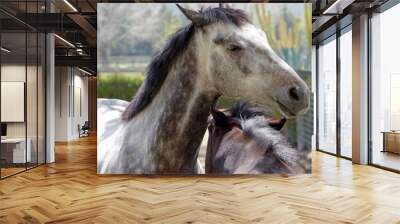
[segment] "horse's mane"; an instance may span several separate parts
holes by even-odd
[[[281,132],[270,127],[265,120],[265,116],[271,116],[267,111],[260,107],[253,107],[249,104],[245,102],[237,102],[232,106],[231,111],[231,116],[240,120],[241,122],[241,128],[244,134],[254,140],[258,145],[266,150],[266,152],[270,152],[273,154],[283,162],[292,166],[299,166],[299,160],[305,158],[306,154],[300,152],[295,149],[288,143],[287,139],[283,136]]]
[[[147,68],[146,78],[139,90],[122,115],[123,120],[130,120],[147,106],[157,94],[168,74],[172,64],[173,64],[175,59],[185,51],[188,46],[191,39],[194,34],[196,27],[194,24],[190,23],[173,34],[163,49],[157,53]],[[211,8],[201,9],[199,13],[201,14],[207,25],[216,22],[231,23],[239,26],[245,22],[249,22],[249,21],[244,11],[237,9],[217,7],[218,8]]]

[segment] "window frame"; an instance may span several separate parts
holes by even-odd
[[[340,88],[341,80],[341,70],[340,59],[341,61],[340,52],[340,40],[341,36],[348,32],[352,32],[352,23],[350,23],[343,27],[344,28],[338,29],[335,33],[320,41],[316,45],[316,110],[315,114],[316,118],[316,151],[322,152],[328,154],[341,158],[348,160],[352,160],[352,158],[342,155],[341,150],[341,123],[340,112],[341,96],[340,98],[341,92]],[[320,148],[319,138],[320,134],[319,125],[320,120],[319,116],[320,104],[320,77],[319,70],[320,66],[319,61],[319,52],[318,50],[321,44],[325,44],[331,41],[336,41],[336,62],[335,60],[336,66],[336,152],[334,153],[328,151]]]

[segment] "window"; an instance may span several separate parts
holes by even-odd
[[[45,34],[27,26],[23,23],[8,15],[0,12],[0,17],[9,21],[11,25],[4,23],[0,23],[0,45],[1,49],[0,66],[0,87],[1,97],[0,114],[1,132],[2,137],[0,147],[0,178],[4,178],[37,166],[41,164],[45,163],[45,60],[46,56],[45,47]],[[26,13],[35,13],[40,12],[43,1],[35,1],[33,2],[19,2],[18,5],[21,10],[21,14]]]
[[[400,170],[400,100],[400,66],[399,59],[400,46],[398,42],[400,38],[400,31],[396,28],[400,19],[400,5],[397,5],[382,13],[374,15],[371,19],[371,42],[371,67],[371,96],[370,101],[371,139],[372,143],[371,154],[371,159],[373,164],[397,170]]]
[[[336,83],[336,41],[335,37],[332,37],[331,40],[319,46],[318,51],[318,149],[328,152],[332,153],[336,153]]]
[[[351,25],[345,29],[340,37],[340,145],[340,154],[345,157],[352,158],[352,38]]]

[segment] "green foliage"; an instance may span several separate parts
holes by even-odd
[[[145,78],[144,74],[138,73],[103,73],[98,76],[98,98],[108,98],[119,99],[123,100],[130,101],[139,88]]]
[[[310,47],[312,44],[312,10],[311,3],[307,4],[304,4],[305,19],[306,27],[306,32],[308,44]]]
[[[140,73],[101,73],[98,77],[98,98],[108,98],[119,99],[129,101],[131,100],[138,90],[140,86],[145,79],[144,75]],[[221,97],[218,102],[218,108],[230,108],[234,104],[235,100],[223,97]]]
[[[257,4],[255,9],[256,13],[256,17],[261,27],[267,35],[270,44],[277,54],[290,64],[290,65],[296,69],[305,70],[310,70],[311,60],[308,56],[311,54],[311,23],[308,21],[311,21],[311,9],[308,4],[305,5],[304,12],[305,17],[303,18],[294,16],[287,10],[286,5],[283,9],[283,11],[277,23],[273,23],[271,12],[266,9],[264,5]],[[303,42],[303,38],[307,38],[307,42]]]

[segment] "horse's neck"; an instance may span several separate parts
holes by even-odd
[[[193,173],[196,162],[198,151],[200,145],[207,126],[207,119],[210,108],[216,98],[216,94],[212,91],[208,90],[201,79],[201,75],[197,66],[196,56],[189,50],[185,54],[180,57],[172,67],[159,92],[148,107],[142,112],[143,116],[147,116],[148,126],[153,128],[151,137],[147,145],[147,149],[152,155],[153,170],[156,172],[168,172]]]

